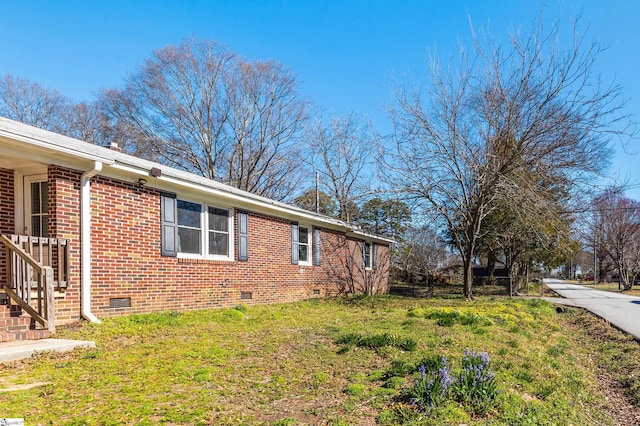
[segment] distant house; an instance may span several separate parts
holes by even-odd
[[[1,318],[30,314],[29,323],[53,330],[56,324],[64,324],[84,318],[91,320],[125,314],[172,310],[188,310],[250,304],[278,303],[349,292],[386,292],[391,240],[362,232],[346,223],[239,190],[193,174],[5,119],[0,117],[0,233],[8,255],[0,258],[0,281],[7,296],[0,295],[8,310]],[[12,338],[38,337],[33,332]]]

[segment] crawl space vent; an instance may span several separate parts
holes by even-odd
[[[130,308],[131,306],[131,299],[129,298],[110,298],[109,301],[109,307],[112,308]]]
[[[250,292],[241,292],[241,299],[244,300],[252,299],[252,293]]]

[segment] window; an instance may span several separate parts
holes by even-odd
[[[229,256],[229,214],[228,210],[212,207],[208,207],[209,229],[209,249],[208,253],[211,255],[225,256]]]
[[[310,228],[306,226],[301,226],[296,223],[292,223],[292,233],[291,237],[292,243],[292,263],[295,264],[311,265],[311,245]]]
[[[177,201],[178,215],[178,253],[201,254],[201,235],[202,231],[201,220],[201,205],[196,203],[179,200]]]
[[[364,242],[362,244],[362,263],[363,269],[377,269],[377,254],[378,248],[376,243]]]
[[[299,262],[304,263],[309,263],[309,247],[310,243],[309,238],[309,229],[305,227],[299,226],[299,241],[298,248],[299,258]]]
[[[371,269],[372,266],[371,261],[371,243],[365,242],[363,244],[363,268],[367,269]]]
[[[198,256],[230,258],[230,243],[229,232],[231,225],[230,210],[178,199],[177,208],[178,253],[189,256]]]
[[[48,237],[48,184],[46,180],[46,176],[36,175],[24,177],[25,181],[25,230],[30,236],[39,237]]]

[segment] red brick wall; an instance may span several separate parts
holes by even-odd
[[[289,302],[314,297],[339,293],[342,285],[334,272],[344,266],[338,261],[347,251],[346,246],[356,244],[338,233],[322,230],[322,266],[291,265],[291,222],[249,211],[249,258],[248,262],[184,259],[160,256],[160,193],[155,189],[97,176],[92,182],[92,312],[99,317],[169,310],[186,310],[252,304]],[[50,198],[50,227],[52,236],[72,239],[71,281],[64,300],[57,303],[58,317],[61,323],[79,318],[79,288],[80,284],[79,263],[79,191],[80,173],[51,166],[49,170]],[[131,298],[131,308],[110,308],[111,298]],[[233,230],[232,240],[236,246],[234,252],[237,260],[237,229]],[[252,300],[241,299],[241,292],[251,292]],[[380,245],[378,256],[383,258],[388,249]],[[386,277],[386,268],[371,272]],[[358,256],[354,264],[362,261]]]
[[[14,171],[0,168],[0,235],[5,234],[15,234],[15,215],[14,204],[15,200],[14,177]],[[0,280],[5,280],[6,274],[6,260],[4,255],[0,255]]]
[[[49,234],[50,238],[61,238],[68,239],[69,263],[69,276],[68,285],[62,296],[56,299],[56,322],[64,323],[81,319],[80,310],[80,179],[82,172],[49,165],[48,172]]]

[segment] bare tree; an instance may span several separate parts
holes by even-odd
[[[319,172],[321,185],[324,191],[332,196],[337,201],[340,219],[349,222],[354,221],[355,208],[359,200],[370,194],[367,187],[369,182],[369,160],[372,148],[376,144],[377,137],[370,123],[360,118],[353,112],[344,117],[332,117],[326,122],[320,117],[310,126],[308,139],[311,145],[311,152],[308,160],[309,164]]]
[[[387,248],[371,251],[370,256],[375,256],[375,260],[371,259],[371,267],[364,264],[363,253],[363,246],[364,242],[342,238],[328,238],[326,245],[330,248],[326,260],[329,281],[337,283],[336,291],[338,295],[366,294],[370,295],[386,293],[388,281],[388,269],[390,262],[390,254]]]
[[[410,226],[405,233],[405,239],[394,252],[395,262],[400,269],[404,271],[410,281],[412,281],[415,275],[421,276],[433,275],[439,269],[449,264],[451,260],[450,253],[447,251],[445,243],[430,226],[422,225],[424,226]]]
[[[544,31],[540,19],[526,35],[512,33],[507,46],[492,38],[475,36],[471,49],[462,49],[457,71],[433,61],[429,80],[424,92],[398,91],[396,105],[389,110],[395,127],[394,144],[384,161],[384,166],[396,190],[431,214],[448,232],[451,243],[459,253],[464,263],[464,295],[472,300],[472,264],[479,240],[485,232],[483,222],[496,206],[518,190],[521,195],[539,196],[543,192],[522,187],[521,176],[532,170],[549,171],[568,190],[603,169],[610,155],[607,137],[614,133],[623,134],[626,129],[620,130],[621,112],[623,105],[620,88],[616,86],[601,86],[594,75],[594,61],[602,49],[597,43],[589,44],[575,31],[574,41],[567,50],[559,45],[557,24],[548,32]],[[534,197],[529,204],[538,205]]]
[[[598,236],[598,248],[614,266],[618,276],[619,283],[625,291],[631,289],[633,282],[631,275],[634,270],[638,269],[638,241],[640,241],[640,203],[625,197],[617,187],[606,191],[594,200],[595,209],[593,213],[593,227]]]
[[[102,113],[97,103],[81,102],[76,104],[68,104],[62,114],[62,122],[59,131],[63,134],[93,144],[103,146],[109,146],[113,142],[120,144],[122,140],[126,139],[122,133],[121,129],[114,127],[107,117]]]
[[[64,128],[64,114],[69,105],[69,101],[57,91],[45,88],[40,85],[21,78],[17,78],[7,74],[0,79],[0,115],[7,118],[50,131],[59,131]]]
[[[101,96],[102,109],[112,122],[128,134],[124,146],[127,151],[214,179],[253,193],[278,199],[290,197],[299,165],[294,159],[293,145],[306,118],[306,105],[298,95],[295,75],[283,66],[274,62],[247,62],[216,42],[210,41],[188,40],[177,46],[170,46],[154,52],[139,71],[127,78],[124,89],[104,91]]]

